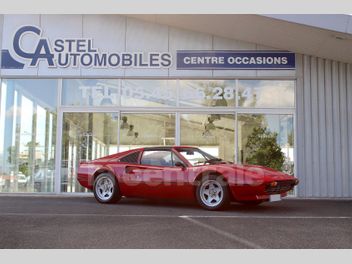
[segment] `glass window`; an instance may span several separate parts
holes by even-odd
[[[236,94],[235,89],[235,81],[231,80],[180,80],[180,106],[189,107],[198,107],[202,106],[209,107],[234,107],[235,105]]]
[[[22,79],[20,80],[3,80],[1,85],[0,120],[0,191],[5,192],[54,192],[54,187],[55,158],[56,138],[56,124],[57,88],[58,84],[56,80],[34,80]]]
[[[112,154],[117,153],[118,114],[114,113],[64,113],[63,118],[62,153],[61,182],[61,191],[66,192],[79,192],[86,191],[86,189],[80,186],[76,178],[78,165],[82,161],[88,161]]]
[[[178,149],[178,152],[186,159],[190,162],[192,166],[195,166],[204,165],[207,163],[212,164],[216,164],[216,162],[222,162],[222,160],[218,158],[216,158],[205,152],[201,150],[193,148],[180,148],[182,149]]]
[[[122,80],[121,93],[121,102],[122,106],[152,107],[176,106],[177,82],[176,80]]]
[[[118,88],[119,84],[119,80],[109,79],[63,79],[62,100],[62,104],[66,106],[111,106],[119,104],[119,94]]]
[[[240,158],[240,162],[246,164],[252,164],[261,165],[285,172],[292,175],[294,171],[294,139],[293,116],[291,115],[250,114],[238,114],[238,142]]]
[[[119,159],[120,162],[131,163],[137,164],[138,163],[138,159],[140,154],[140,151],[136,151],[138,152],[134,152]]]
[[[281,81],[263,80],[238,80],[238,107],[248,107],[261,108],[294,107],[294,93],[295,81],[279,80]]]
[[[152,114],[122,114],[120,122],[120,151],[123,151],[139,147],[152,146],[167,146],[175,144],[175,114],[164,114],[154,113]]]
[[[234,161],[235,116],[232,114],[181,114],[181,135],[181,145],[197,146],[213,156],[218,157],[227,161]]]
[[[192,166],[201,165],[203,165],[207,159],[206,159],[204,155],[198,151],[197,151],[193,149],[190,149],[186,150],[180,150],[179,153],[186,159],[190,162]]]
[[[172,152],[170,151],[144,151],[141,160],[141,164],[146,165],[161,166],[165,166],[169,167],[174,166],[172,156]]]
[[[175,166],[176,163],[180,163],[183,164],[184,167],[186,165],[184,163],[176,154],[172,153],[173,159],[173,165]]]

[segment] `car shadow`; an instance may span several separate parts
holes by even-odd
[[[134,198],[123,198],[116,204],[129,206],[134,205],[140,205],[156,207],[160,207],[164,208],[168,207],[168,208],[172,207],[179,208],[200,208],[195,202],[189,201],[177,201],[173,200],[157,199]]]
[[[185,209],[197,209],[206,212],[206,210],[202,209],[196,202],[190,201],[183,201],[165,200],[155,199],[133,198],[124,198],[118,202],[117,205],[122,206],[147,206],[157,208],[170,208],[170,207],[174,208]],[[269,203],[263,203],[259,205],[247,205],[235,202],[232,202],[231,205],[224,210],[220,210],[223,212],[257,212],[261,213],[272,212],[270,213],[276,212],[280,212],[284,211],[287,212],[291,209],[295,211],[297,208],[293,208],[286,203],[286,201],[279,201],[281,202]]]

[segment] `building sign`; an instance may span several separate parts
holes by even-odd
[[[185,51],[177,51],[177,70],[203,70],[242,69],[295,69],[295,54],[287,51],[216,51],[200,51],[189,50]]]
[[[14,34],[11,47],[1,50],[1,69],[13,69],[36,68],[40,63],[45,65],[50,68],[139,68],[155,69],[156,68],[171,68],[174,62],[172,56],[169,52],[152,52],[146,53],[142,51],[128,52],[108,52],[100,50],[94,46],[93,39],[89,38],[65,38],[49,39],[43,35],[42,29],[36,26],[30,25],[26,25],[19,28]],[[207,51],[181,50],[176,52],[177,70],[185,70],[208,69],[214,70],[227,69],[295,69],[295,54],[290,52],[282,51]]]
[[[172,60],[170,53],[166,52],[151,52],[146,55],[142,52],[108,52],[100,51],[94,47],[92,39],[82,38],[61,38],[50,40],[42,36],[42,30],[36,26],[23,26],[15,32],[13,39],[13,48],[11,51],[6,49],[2,50],[1,68],[6,69],[22,69],[25,67],[38,67],[39,62],[44,61],[48,67],[53,68],[81,67],[88,68],[92,67],[95,68],[166,68],[170,67]],[[25,50],[22,44],[28,37],[35,38],[36,44],[32,50]]]

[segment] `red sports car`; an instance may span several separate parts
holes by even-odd
[[[122,196],[129,197],[142,197],[146,198],[196,200],[204,209],[215,210],[224,208],[232,201],[250,204],[257,204],[267,201],[274,201],[279,200],[283,197],[298,184],[298,179],[284,173],[265,167],[252,165],[239,165],[216,158],[196,147],[180,146],[172,147],[152,147],[135,149],[100,158],[93,161],[80,163],[77,178],[81,185],[93,191],[96,199],[102,203],[113,203],[119,201]]]

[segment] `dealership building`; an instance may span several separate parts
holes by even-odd
[[[337,198],[352,197],[352,16],[346,15],[0,15],[1,78],[0,95],[0,193],[68,193],[87,192],[77,183],[76,174],[79,163],[129,149],[146,146],[190,145],[199,147],[212,155],[240,164],[262,164],[296,176],[301,182],[291,195],[298,197]],[[270,150],[279,148],[279,155],[273,155]]]

